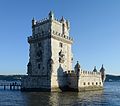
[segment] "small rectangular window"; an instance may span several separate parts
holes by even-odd
[[[83,84],[84,85],[86,85],[85,81]]]
[[[92,82],[92,85],[94,85],[94,82]]]
[[[97,85],[98,85],[97,81],[96,84]]]
[[[90,85],[90,82],[88,82],[88,85]]]

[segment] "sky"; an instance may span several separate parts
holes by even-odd
[[[63,16],[70,21],[70,36],[73,37],[74,41],[72,48],[73,54],[73,64],[76,64],[76,61],[79,61],[82,69],[92,71],[95,65],[98,71],[100,70],[102,64],[104,64],[105,69],[107,74],[120,75],[120,0],[0,0],[0,74],[26,74],[27,70],[27,65],[29,58],[29,45],[27,42],[27,37],[31,35],[32,31],[31,30],[31,21],[33,17],[38,20],[48,17],[49,11],[53,11],[56,18],[59,19]]]

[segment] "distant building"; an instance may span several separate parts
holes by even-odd
[[[91,90],[102,89],[104,80],[105,78],[105,70],[102,65],[100,72],[97,72],[96,68],[91,72],[86,71],[82,70],[78,62],[75,66],[74,70],[72,70],[72,66],[73,56],[71,48],[72,42],[73,44],[73,40],[69,35],[70,25],[69,21],[64,19],[63,17],[59,20],[55,19],[53,12],[50,12],[48,18],[45,19],[40,21],[36,21],[33,17],[32,24],[32,36],[28,37],[28,43],[30,44],[29,55],[29,61],[27,66],[28,68],[27,72],[28,76],[23,78],[22,81],[22,86],[21,90],[24,91],[56,91],[73,90],[77,91],[84,90]]]

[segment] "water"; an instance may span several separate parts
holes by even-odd
[[[8,90],[4,91],[5,90],[0,89],[0,106],[120,106],[120,82],[106,82],[104,86],[105,89],[103,91],[99,91],[83,92],[78,92],[80,93],[74,92],[65,92],[61,93],[55,92],[56,93],[42,92],[28,92],[12,91]]]

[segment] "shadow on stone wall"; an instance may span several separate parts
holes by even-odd
[[[57,68],[57,73],[58,83],[59,89],[62,91],[66,91],[68,87],[67,84],[67,75],[64,71],[61,65],[60,65],[58,69]]]

